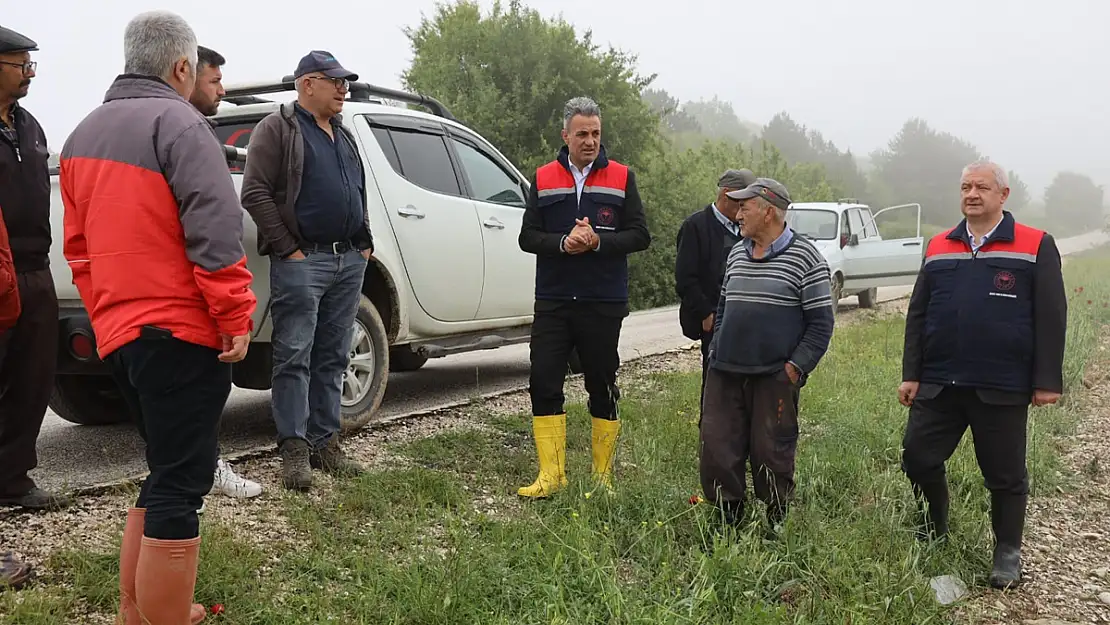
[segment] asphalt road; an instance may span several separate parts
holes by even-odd
[[[391,374],[382,410],[384,418],[398,417],[464,401],[479,395],[518,388],[528,382],[528,345],[515,346],[430,360],[419,372]],[[142,475],[146,472],[141,440],[130,425],[91,427],[73,425],[49,411],[38,442],[39,466],[31,475],[44,488],[78,488],[107,483]],[[225,414],[221,434],[222,453],[225,457],[271,444],[274,431],[269,410],[269,392],[234,389]],[[692,344],[679,331],[676,306],[634,313],[625,323],[620,346],[621,360],[628,360]],[[1069,254],[1110,241],[1106,234],[1098,232],[1058,241],[1061,253]],[[884,301],[908,296],[910,288],[892,288],[879,289],[879,300]],[[841,300],[841,315],[856,306],[856,297]]]

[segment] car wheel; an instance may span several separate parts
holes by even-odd
[[[388,335],[384,324],[375,306],[365,295],[361,295],[351,338],[348,366],[343,374],[341,392],[341,429],[345,434],[360,429],[373,420],[384,396],[387,384],[390,364]]]
[[[860,308],[874,308],[877,304],[877,288],[872,288],[858,294],[858,299]]]
[[[48,405],[54,412],[67,421],[80,425],[107,425],[127,422],[131,420],[130,411],[114,378],[109,375],[85,375],[64,374],[55,376],[53,391]]]

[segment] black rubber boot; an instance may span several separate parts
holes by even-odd
[[[1027,500],[1027,496],[992,493],[992,507],[991,511],[992,525],[996,541],[993,557],[993,568],[989,578],[990,585],[997,589],[1015,588],[1021,584],[1021,548]]]
[[[946,481],[921,484],[913,484],[913,489],[915,496],[922,510],[921,519],[916,534],[918,540],[942,540],[947,536],[948,528],[949,495]]]

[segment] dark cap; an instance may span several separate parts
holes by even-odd
[[[351,81],[357,81],[358,75],[342,67],[336,58],[331,53],[326,51],[314,50],[303,57],[300,61],[294,74],[294,78],[299,78],[304,75],[313,72],[321,72],[331,78],[344,78]]]
[[[769,178],[758,178],[746,188],[726,193],[729,198],[742,201],[756,197],[760,197],[782,210],[788,209],[791,202],[787,189],[781,183]]]
[[[15,31],[0,26],[0,53],[7,53],[31,51],[38,51],[37,43],[29,38]]]
[[[745,188],[755,182],[756,178],[753,172],[747,169],[728,169],[720,177],[718,181],[718,188],[742,189]]]

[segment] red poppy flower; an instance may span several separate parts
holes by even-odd
[[[218,615],[224,613],[224,608],[223,604],[216,604],[211,607],[210,611],[214,615]]]

